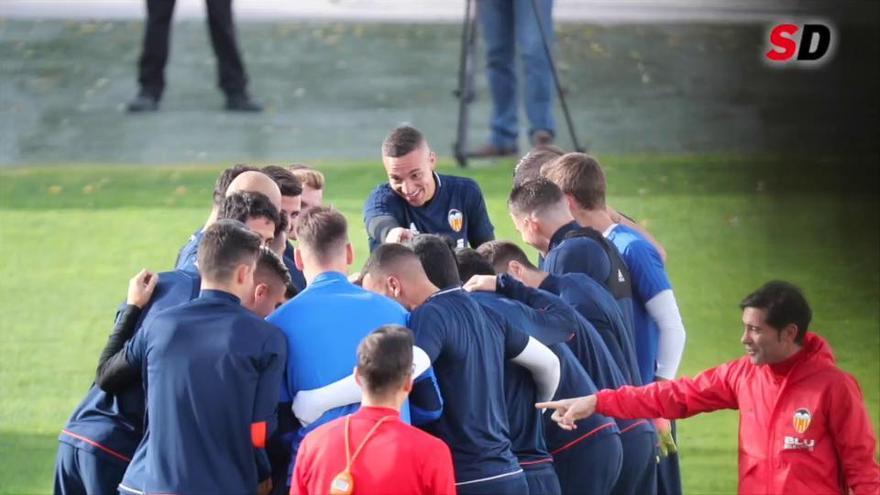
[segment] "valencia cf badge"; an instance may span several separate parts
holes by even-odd
[[[463,222],[464,220],[462,212],[456,209],[451,209],[448,213],[448,222],[451,228],[456,232],[460,232],[463,227]]]
[[[798,434],[803,434],[808,428],[810,424],[811,420],[811,415],[808,409],[804,408],[800,408],[795,411],[793,418],[793,423],[794,427]]]

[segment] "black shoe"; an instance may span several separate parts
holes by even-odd
[[[157,111],[159,107],[159,101],[158,97],[145,93],[140,93],[132,100],[127,105],[127,111],[132,113]]]
[[[246,112],[262,112],[264,107],[255,101],[247,94],[236,94],[227,96],[225,107],[225,109],[229,111]]]

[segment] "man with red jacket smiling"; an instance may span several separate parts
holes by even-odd
[[[827,341],[807,330],[812,315],[809,305],[799,289],[789,283],[774,281],[766,284],[742,301],[744,332],[741,339],[748,356],[705,371],[695,377],[653,383],[647,386],[605,390],[591,396],[537,404],[541,408],[555,408],[553,418],[563,428],[572,429],[575,421],[597,412],[608,416],[626,418],[646,417],[685,418],[701,413],[722,409],[740,409],[739,454],[739,494],[828,493],[880,494],[880,468],[876,460],[876,440],[860,389],[854,378],[837,367]]]

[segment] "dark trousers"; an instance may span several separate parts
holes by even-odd
[[[657,476],[658,495],[682,495],[682,487],[679,460],[679,456],[677,453],[661,459],[658,465]],[[676,442],[678,442],[677,437],[676,423],[672,421],[672,435]]]
[[[245,93],[247,81],[244,64],[237,44],[231,4],[232,0],[206,0],[208,25],[212,46],[217,59],[218,77],[218,86],[228,95]],[[165,84],[164,71],[168,56],[169,49],[170,29],[175,0],[147,0],[147,17],[142,52],[138,65],[141,91],[156,97],[161,97]]]
[[[557,475],[552,463],[546,463],[523,468],[529,491],[529,495],[561,495],[561,489]]]
[[[617,481],[620,474],[623,462],[623,450],[620,435],[614,434],[586,439],[560,452],[554,453],[554,466],[556,470],[563,495],[605,495],[610,494]]]
[[[502,477],[498,479],[475,483],[456,486],[456,492],[460,495],[527,495],[530,491],[524,474],[521,472],[515,475]]]
[[[624,456],[621,472],[612,492],[615,495],[653,495],[657,493],[657,453],[656,442],[657,438],[655,430],[639,431],[626,432],[620,435]]]
[[[114,495],[118,493],[118,485],[124,474],[126,467],[124,463],[111,461],[74,447],[64,442],[59,442],[55,468],[54,495]]]

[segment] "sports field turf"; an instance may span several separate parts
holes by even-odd
[[[609,203],[643,222],[664,243],[669,255],[668,266],[689,335],[682,372],[691,375],[703,368],[741,356],[739,299],[770,278],[785,278],[803,286],[814,308],[814,329],[830,339],[840,365],[859,379],[876,429],[880,418],[880,256],[876,213],[878,204],[876,171],[815,160],[719,156],[625,156],[600,156],[609,176]],[[0,170],[0,439],[0,493],[41,493],[50,492],[57,433],[90,384],[99,352],[110,329],[116,304],[123,298],[128,278],[142,267],[167,271],[179,248],[207,216],[212,183],[220,167],[169,167],[80,166],[59,168],[39,167]],[[736,412],[721,412],[680,422],[682,469],[687,493],[732,493],[736,486]],[[369,190],[383,179],[381,167],[373,160],[354,163],[316,163],[328,176],[327,200],[348,216],[359,267],[367,251],[359,210]],[[517,238],[504,207],[512,164],[507,162],[464,171],[482,184],[498,238]]]

